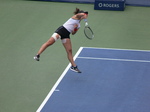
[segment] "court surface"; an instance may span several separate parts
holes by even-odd
[[[81,74],[73,72],[69,69],[71,64],[69,64],[56,83],[45,99],[41,105],[36,112],[149,112],[150,108],[149,103],[150,105],[150,89],[149,91],[150,85],[150,68],[149,70],[150,62],[150,52],[148,51],[137,50],[113,49],[93,48],[89,48],[81,47],[76,54],[74,58],[79,68],[82,72]]]

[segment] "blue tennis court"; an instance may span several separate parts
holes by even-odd
[[[150,108],[150,51],[134,50],[109,49],[101,48],[87,48],[81,47],[76,54],[74,58],[79,68],[82,72],[81,74],[73,72],[69,69],[71,64],[69,64],[56,83],[43,102],[37,111],[38,112],[149,112]]]

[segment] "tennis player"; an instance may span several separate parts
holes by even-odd
[[[38,61],[40,60],[40,56],[43,51],[48,47],[55,43],[58,39],[61,39],[63,45],[67,53],[68,60],[70,61],[71,65],[72,65],[70,69],[75,72],[80,73],[82,72],[78,69],[78,68],[73,59],[72,50],[72,46],[70,38],[70,34],[75,35],[73,34],[77,34],[76,33],[80,27],[80,21],[87,18],[88,16],[88,12],[86,11],[81,10],[77,8],[76,9],[74,12],[74,15],[69,19],[61,26],[59,27],[47,42],[42,45],[37,54],[34,58],[37,62]]]

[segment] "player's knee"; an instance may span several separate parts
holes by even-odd
[[[68,54],[72,53],[72,49],[68,49],[67,52]]]

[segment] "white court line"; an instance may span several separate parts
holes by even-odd
[[[138,62],[148,62],[149,64],[150,61],[146,60],[136,60],[124,59],[120,59],[106,58],[102,58],[88,57],[79,57],[77,58],[88,59],[92,59],[103,60],[107,60],[120,61],[125,61]]]
[[[111,50],[115,50],[128,51],[132,51],[130,52],[135,51],[146,52],[150,52],[150,50],[143,50],[131,49],[124,49],[112,48],[103,48],[91,47],[84,47],[82,48],[93,49],[98,49]]]
[[[150,61],[144,60],[134,60],[122,59],[118,59],[104,58],[99,58],[85,57],[79,57],[78,56],[80,53],[83,49],[84,48],[95,49],[99,49],[114,50],[119,50],[134,51],[145,51],[143,52],[147,51],[145,52],[150,52],[150,51],[146,50],[137,50],[123,49],[108,48],[101,48],[87,47],[80,47],[75,56],[74,55],[74,60],[78,57],[78,58],[89,59],[94,59],[109,60],[124,61],[129,61],[144,62],[150,62]],[[59,78],[55,84],[46,97],[40,106],[37,110],[36,112],[40,112],[44,106],[47,102],[48,100],[51,96],[55,90],[58,91],[60,90],[56,90],[57,87],[63,78],[65,76],[71,65],[70,63],[69,63],[65,70]]]
[[[55,90],[57,91],[59,91],[55,89],[57,88],[57,87],[61,81],[66,74],[69,69],[71,65],[70,63],[69,63],[65,70],[59,78],[55,84],[46,97],[36,112],[40,112],[44,106],[47,102],[48,100],[51,96]],[[80,47],[76,54],[75,53],[74,60],[75,60],[80,53],[82,51],[83,47]]]
[[[77,58],[90,59],[95,59],[108,60],[122,61],[126,61],[139,62],[150,62],[149,60],[138,60],[124,59],[120,59],[106,58],[102,58],[88,57],[79,57]],[[99,49],[110,50],[114,50],[119,51],[117,50],[124,51],[137,52],[146,52],[150,53],[150,50],[142,50],[128,49],[123,49],[109,48],[103,48],[89,47],[84,47],[82,48],[93,49]]]

